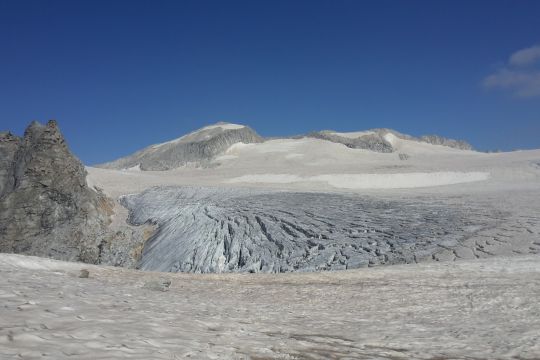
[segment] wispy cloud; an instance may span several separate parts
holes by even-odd
[[[483,81],[483,85],[489,89],[501,89],[510,91],[514,95],[518,97],[527,98],[540,96],[540,45],[536,45],[531,47],[520,50],[512,54],[509,58],[507,64],[500,68],[495,72],[487,76]]]
[[[536,45],[531,47],[520,50],[511,55],[510,60],[509,58],[509,63],[514,66],[525,66],[540,61],[540,45]]]

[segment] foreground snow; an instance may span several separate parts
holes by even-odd
[[[0,254],[0,359],[113,359],[117,358],[154,359],[324,359],[350,358],[373,359],[446,359],[453,358],[498,359],[538,359],[540,355],[540,257],[533,256],[385,267],[340,272],[269,275],[212,275],[162,274],[63,262],[17,255]],[[171,280],[170,291],[162,292],[148,285]],[[78,277],[83,267],[91,272],[88,279]]]

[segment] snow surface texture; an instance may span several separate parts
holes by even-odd
[[[179,272],[280,272],[354,269],[367,266],[460,258],[469,258],[522,251],[526,253],[540,253],[538,238],[539,223],[532,223],[534,230],[521,242],[505,239],[504,228],[499,226],[510,214],[482,204],[459,204],[421,199],[414,201],[387,200],[357,195],[286,192],[268,192],[256,190],[184,187],[157,187],[139,194],[123,197],[122,202],[130,211],[129,221],[135,226],[149,222],[157,224],[158,230],[146,243],[139,266],[143,270]],[[494,229],[500,233],[495,239],[498,244],[487,251],[478,240]]]
[[[106,360],[116,359],[321,359],[540,359],[540,263],[537,256],[502,257],[470,261],[405,265],[336,272],[270,275],[211,274],[205,275],[156,273],[56,261],[10,254],[0,254],[0,359]],[[170,282],[169,292],[153,291],[149,284]],[[89,278],[79,278],[81,268],[89,270]]]
[[[464,183],[487,180],[489,177],[489,173],[483,172],[432,172],[430,173],[401,173],[388,175],[386,174],[329,174],[306,177],[301,177],[296,175],[284,174],[268,174],[246,175],[230,179],[229,182],[234,183],[287,183],[310,182],[324,182],[333,187],[347,189],[384,189],[425,187],[446,185]]]
[[[350,148],[340,144],[314,138],[268,140],[262,143],[243,144],[235,143],[214,159],[208,168],[183,167],[167,171],[154,172],[148,171],[121,171],[109,169],[88,168],[90,182],[101,188],[112,197],[143,191],[153,186],[171,185],[246,186],[265,188],[290,189],[302,191],[324,191],[357,190],[363,192],[373,189],[387,189],[441,187],[434,192],[451,192],[461,189],[475,193],[484,190],[499,191],[504,188],[520,189],[540,183],[539,160],[540,150],[492,154],[481,153],[397,138],[391,134],[386,135],[396,149],[395,153],[379,153],[367,150]],[[461,184],[460,187],[449,188],[453,184]]]

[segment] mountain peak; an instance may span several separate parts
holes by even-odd
[[[126,169],[138,167],[142,170],[168,170],[192,163],[204,166],[235,143],[241,142],[248,143],[260,142],[264,140],[257,133],[247,126],[231,123],[219,122],[198,129],[179,138],[162,143],[152,145],[133,154],[105,164],[97,165],[97,167],[117,169]]]
[[[44,256],[50,256],[62,259],[96,262],[99,256],[99,243],[104,237],[108,219],[110,206],[106,198],[88,187],[86,181],[86,170],[80,161],[71,153],[55,121],[50,121],[45,125],[35,121],[28,126],[22,140],[7,133],[3,138],[11,141],[0,141],[0,183],[0,251],[14,252]]]

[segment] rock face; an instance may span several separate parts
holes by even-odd
[[[359,134],[356,136],[350,136],[350,132],[347,137],[343,135],[345,134],[327,130],[323,131],[308,133],[307,137],[317,138],[343,144],[350,148],[364,149],[384,153],[389,153],[396,150],[389,141],[386,140],[385,135],[390,134],[402,139],[428,143],[435,145],[440,145],[463,150],[473,150],[473,147],[465,141],[449,139],[436,135],[426,135],[417,138],[409,135],[403,134],[391,129],[374,129]]]
[[[473,147],[468,143],[462,140],[457,140],[445,138],[437,135],[424,135],[419,138],[421,141],[436,145],[441,145],[459,149],[464,150],[473,150]]]
[[[340,136],[337,134],[330,131],[321,131],[319,132],[314,132],[307,135],[309,137],[317,138],[343,144],[350,148],[363,149],[384,153],[389,153],[394,151],[393,147],[384,137],[382,133],[374,133],[362,135],[353,138],[349,137]]]
[[[281,272],[349,269],[382,264],[407,263],[437,259],[441,251],[460,249],[461,243],[481,229],[493,227],[501,214],[481,206],[462,207],[439,203],[415,203],[383,200],[362,196],[316,193],[272,192],[249,189],[233,189],[178,187],[160,187],[150,189],[142,193],[123,197],[121,201],[130,211],[129,221],[135,225],[157,223],[158,229],[146,244],[139,265],[140,269],[175,272]]]
[[[261,142],[263,139],[249,127],[240,125],[224,123],[218,123],[214,125],[208,126],[175,140],[160,144],[150,146],[131,155],[105,164],[97,165],[97,167],[115,169],[124,169],[138,167],[142,170],[166,170],[173,169],[188,164],[194,164],[198,166],[208,166],[213,158],[222,153],[233,144],[238,142],[249,143]]]
[[[0,244],[0,251],[50,257],[65,260],[75,260],[93,263],[99,263],[104,246],[111,237],[107,230],[113,205],[111,201],[101,193],[87,186],[85,169],[78,159],[72,155],[55,121],[49,121],[45,126],[34,122],[26,129],[23,139],[7,133],[0,135]]]
[[[8,132],[0,132],[0,200],[6,192],[13,190],[15,184],[14,169],[13,165],[15,162],[15,157],[21,142],[20,138]]]

